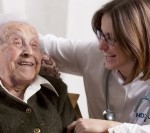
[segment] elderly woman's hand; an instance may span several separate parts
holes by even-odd
[[[52,58],[48,55],[46,54],[42,54],[42,62],[40,71],[40,75],[44,75],[53,77],[58,78],[60,78],[60,74],[58,70],[58,68],[56,64]]]
[[[121,123],[113,121],[104,120],[96,119],[83,119],[82,118],[78,119],[77,121],[75,121],[69,125],[67,129],[67,133],[108,133],[108,129],[114,126],[118,125],[122,124]]]

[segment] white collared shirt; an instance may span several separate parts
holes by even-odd
[[[57,96],[59,96],[57,92],[50,82],[44,78],[38,75],[35,80],[30,84],[32,85],[29,85],[25,91],[24,96],[22,101],[26,103],[27,103],[27,100],[38,91],[41,89],[41,85],[42,85],[48,88],[54,92],[55,92]],[[3,86],[1,81],[0,80],[0,84],[4,89],[5,91],[9,93],[9,94],[13,96],[14,95],[10,94],[8,90]],[[22,99],[17,98],[20,100]]]

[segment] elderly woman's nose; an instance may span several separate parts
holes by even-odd
[[[31,45],[25,45],[23,48],[23,53],[31,55],[33,54],[33,50]]]

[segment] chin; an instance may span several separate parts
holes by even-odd
[[[21,82],[28,82],[29,83],[33,82],[36,76],[35,75],[33,76],[29,75],[31,76],[27,76],[23,75],[25,76],[19,77],[15,80],[17,80]]]
[[[37,77],[35,76],[31,76],[29,77],[25,77],[22,79],[28,81],[32,81]]]
[[[112,70],[112,67],[106,64],[105,63],[105,68],[109,70]]]
[[[109,70],[116,70],[115,67],[114,67],[111,65],[112,66],[105,64],[105,68]]]

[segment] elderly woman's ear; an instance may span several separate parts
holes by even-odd
[[[42,58],[41,67],[39,74],[39,75],[44,76],[49,76],[59,79],[60,78],[60,74],[58,70],[58,68],[56,64],[52,58],[48,55],[46,54],[42,54]]]

